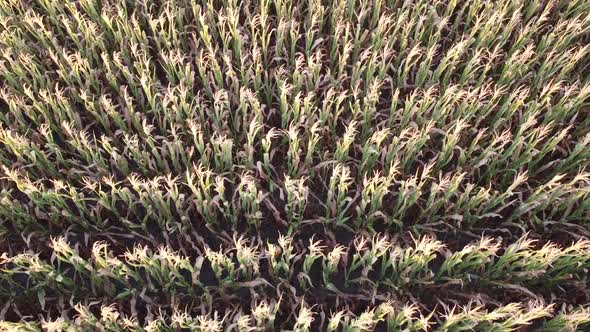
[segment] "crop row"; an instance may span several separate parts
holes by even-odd
[[[154,251],[146,247],[138,246],[116,257],[105,242],[94,242],[89,257],[84,257],[62,238],[52,240],[52,255],[56,260],[47,261],[32,253],[24,253],[10,257],[5,254],[2,258],[1,290],[4,296],[14,296],[26,291],[43,295],[47,290],[62,294],[104,296],[111,298],[124,299],[144,292],[200,296],[204,293],[233,290],[243,287],[272,287],[286,281],[304,293],[320,288],[334,293],[359,292],[369,294],[375,291],[407,292],[413,287],[437,287],[455,283],[468,288],[503,287],[508,288],[512,285],[554,287],[576,281],[586,284],[590,260],[590,241],[579,241],[565,248],[549,243],[539,247],[533,240],[523,238],[503,248],[500,242],[484,238],[457,251],[447,251],[441,242],[428,237],[418,239],[410,246],[401,246],[378,236],[371,238],[357,237],[349,248],[342,245],[323,246],[320,241],[310,241],[307,247],[299,249],[291,238],[281,236],[276,243],[252,245],[242,237],[234,238],[233,247],[217,250],[206,248],[203,254],[194,257],[184,256],[164,246]]]

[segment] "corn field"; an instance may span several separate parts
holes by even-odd
[[[0,0],[0,331],[390,331],[590,331],[590,0],[72,0]]]

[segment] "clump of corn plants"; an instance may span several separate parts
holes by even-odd
[[[122,0],[0,0],[0,331],[284,331],[516,331],[581,331],[589,329],[590,215],[590,4],[585,0],[413,1],[391,0]]]

